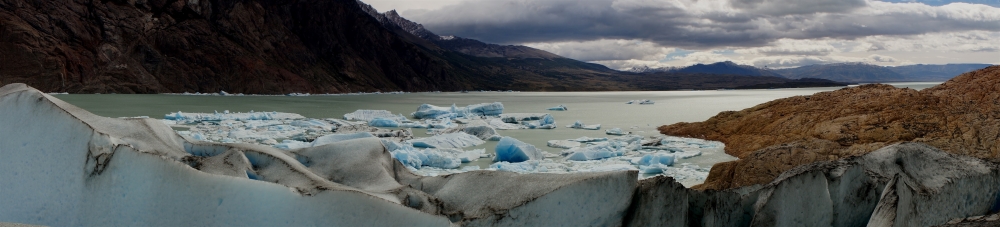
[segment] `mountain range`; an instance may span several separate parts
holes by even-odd
[[[296,92],[335,93],[370,91],[428,91],[495,90],[564,91],[699,89],[733,88],[766,84],[780,86],[836,86],[841,84],[828,81],[817,84],[770,76],[719,75],[702,71],[638,74],[613,70],[601,65],[583,62],[524,46],[490,44],[467,38],[437,35],[391,11],[380,13],[356,0],[244,1],[218,0],[133,1],[123,0],[93,1],[56,1],[0,0],[0,80],[0,84],[25,83],[46,92],[111,93],[215,92],[223,90],[238,93],[277,94]]]
[[[672,72],[677,73],[690,73],[723,74],[753,76],[773,76],[794,79],[803,79],[807,78],[820,79],[849,83],[888,82],[924,82],[945,81],[961,74],[988,67],[991,64],[961,64],[929,65],[881,66],[864,63],[843,63],[812,65],[782,69],[763,69],[745,65],[739,65],[729,61],[710,64],[700,64],[684,67],[665,67],[661,68],[639,67],[634,67],[625,71],[642,74]]]

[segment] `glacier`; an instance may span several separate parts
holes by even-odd
[[[401,130],[383,131],[359,124],[329,120],[296,123],[291,119],[252,120],[251,126],[230,119],[206,120],[217,127],[306,127],[321,133],[325,123],[340,134],[370,133],[362,137],[282,150],[265,144],[213,142],[181,135],[160,120],[147,118],[109,118],[98,116],[22,84],[0,86],[0,128],[7,129],[0,139],[0,197],[0,221],[53,226],[316,226],[329,224],[352,226],[935,226],[954,219],[994,214],[1000,199],[1000,164],[942,151],[926,144],[911,142],[892,144],[864,155],[803,165],[783,173],[771,183],[717,191],[703,191],[686,188],[677,181],[709,170],[675,162],[687,153],[702,147],[724,146],[711,141],[666,137],[648,139],[628,136],[589,142],[588,146],[625,142],[627,155],[594,160],[565,162],[550,158],[531,159],[520,162],[498,161],[483,171],[472,168],[442,169],[481,155],[482,151],[444,148],[418,149],[395,137]],[[444,176],[414,175],[414,167],[399,161],[399,151],[422,150],[443,154],[441,158],[429,158],[423,169],[439,169]],[[639,178],[643,166],[655,167],[675,175]],[[667,150],[649,151],[640,147],[681,146],[679,153]],[[514,145],[506,150],[524,152],[528,150]]]

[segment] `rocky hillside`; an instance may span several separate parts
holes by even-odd
[[[729,188],[769,182],[783,172],[802,164],[864,154],[889,144],[904,141],[923,142],[952,153],[992,159],[1000,159],[1000,72],[999,65],[961,75],[941,85],[920,91],[875,84],[776,100],[740,111],[723,112],[703,122],[681,123],[658,127],[662,134],[693,137],[725,142],[727,153],[740,158],[736,161],[716,164],[702,188],[712,189]]]
[[[232,92],[260,93],[309,92],[342,92],[388,90],[429,90],[471,88],[476,82],[468,76],[478,73],[452,65],[438,54],[429,52],[381,27],[378,22],[360,10],[356,2],[343,0],[329,1],[237,1],[221,0],[199,1],[186,0],[172,1],[58,1],[2,0],[0,6],[0,48],[4,50],[0,66],[0,83],[24,82],[45,91],[140,93],[226,90]]]

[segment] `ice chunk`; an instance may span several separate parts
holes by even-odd
[[[497,131],[492,126],[488,125],[484,122],[480,121],[476,121],[476,123],[471,123],[464,126],[442,130],[434,133],[437,134],[445,134],[457,132],[464,132],[477,137],[484,140],[498,141],[501,137]]]
[[[489,168],[495,169],[501,171],[513,172],[524,173],[538,172],[539,165],[539,161],[535,160],[527,160],[529,161],[517,162],[508,162],[504,161],[491,164]]]
[[[414,147],[431,148],[459,148],[475,146],[485,143],[485,142],[477,137],[464,132],[458,132],[454,133],[438,135],[426,138],[422,138],[410,140],[409,141]]]
[[[363,138],[371,138],[375,136],[368,132],[357,132],[359,133],[343,134],[332,134],[319,137],[314,140],[311,145],[313,147],[320,146],[326,144],[342,141]]]
[[[652,104],[656,103],[648,99],[646,99],[639,102],[640,105],[646,105]]]
[[[569,128],[583,129],[592,130],[599,130],[601,126],[600,124],[590,125],[586,125],[582,123],[582,122],[578,120],[579,121],[574,122],[574,124],[568,125],[566,126]]]
[[[630,132],[628,133],[624,132],[621,128],[613,128],[609,130],[606,130],[606,134],[609,135],[625,135],[630,134]]]
[[[214,112],[216,113],[183,113],[179,111],[166,114],[164,118],[168,120],[183,121],[189,123],[205,121],[239,120],[237,121],[250,120],[266,120],[289,119],[300,119],[305,118],[298,114],[291,113],[271,112],[261,112],[239,113],[229,113],[227,110],[222,113]]]
[[[477,160],[482,157],[485,153],[485,149],[475,149],[473,150],[465,151],[458,155],[458,157],[461,161],[462,163],[466,163]]]
[[[293,150],[312,146],[312,143],[308,142],[296,141],[298,140],[285,139],[287,140],[284,140],[280,143],[273,145],[273,147],[285,150]]]
[[[609,139],[606,137],[594,138],[586,137],[588,136],[584,136],[573,140],[575,141],[583,143],[592,142],[597,142],[606,141]]]
[[[518,123],[526,121],[532,121],[541,120],[547,116],[551,115],[547,113],[510,113],[508,114],[502,114],[499,116],[502,121],[508,123]]]
[[[378,117],[368,122],[369,126],[378,127],[399,127],[401,123],[396,120],[390,118],[386,118]]]
[[[492,103],[485,103],[469,105],[469,106],[461,108],[453,104],[451,107],[441,107],[428,104],[424,104],[419,107],[416,112],[411,113],[412,116],[418,119],[435,119],[444,118],[451,119],[460,117],[481,116],[498,116],[502,113],[504,106],[499,102]]]
[[[640,146],[638,139],[627,138],[625,139],[617,139],[580,148],[574,148],[564,151],[563,154],[568,154],[566,160],[581,161],[603,159],[612,157],[623,156],[628,152],[638,150]]]
[[[527,127],[515,124],[507,123],[503,121],[500,119],[490,119],[488,122],[489,125],[494,128],[498,130],[508,130],[523,129]]]
[[[662,172],[665,168],[673,165],[675,161],[676,157],[672,154],[662,153],[655,153],[653,154],[647,154],[637,160],[635,164],[639,165],[640,172],[647,174],[653,174]]]
[[[548,141],[547,142],[547,146],[555,148],[559,148],[568,149],[578,147],[582,144],[580,142],[565,140],[550,140]]]
[[[527,127],[527,128],[532,129],[552,129],[556,128],[554,118],[550,115],[544,115],[541,120],[533,121],[524,121],[521,123]]]
[[[496,147],[496,155],[494,159],[495,162],[521,162],[529,160],[539,160],[544,158],[544,154],[534,146],[520,141],[511,137],[504,136],[506,137],[501,138]]]
[[[355,121],[360,121],[369,122],[377,118],[381,118],[390,119],[398,121],[404,121],[407,119],[401,115],[393,115],[390,111],[384,110],[363,110],[357,110],[354,112],[345,114],[343,118],[344,120]]]
[[[559,105],[555,107],[548,108],[548,110],[559,111],[565,111],[569,109],[564,105]]]

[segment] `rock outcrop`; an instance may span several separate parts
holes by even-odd
[[[705,184],[698,187],[705,189],[720,189],[767,183],[784,171],[803,164],[864,154],[893,143],[905,141],[923,142],[952,153],[988,159],[1000,159],[1000,66],[992,66],[984,69],[964,74],[938,86],[920,91],[877,84],[865,85],[833,91],[776,100],[740,111],[723,112],[703,122],[691,123],[678,123],[657,128],[664,134],[721,141],[726,144],[726,152],[741,159],[737,161],[715,164]]]

